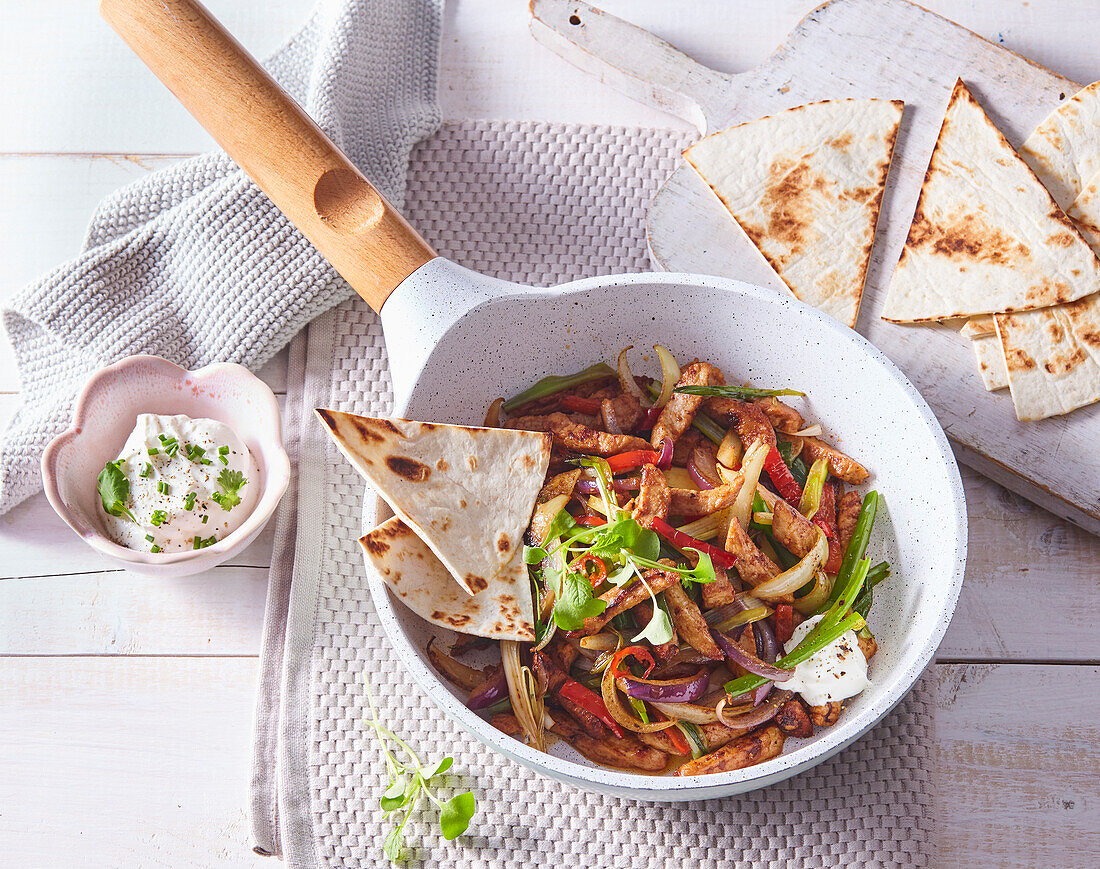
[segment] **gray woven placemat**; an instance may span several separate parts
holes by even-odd
[[[479,807],[468,836],[448,844],[418,817],[407,826],[414,865],[500,868],[532,865],[661,869],[684,866],[929,866],[933,860],[933,803],[930,780],[933,745],[933,689],[927,676],[885,721],[853,747],[799,777],[757,792],[721,800],[667,805],[586,794],[548,780],[486,750],[440,714],[403,671],[374,614],[358,549],[363,482],[310,420],[309,410],[321,405],[358,413],[385,413],[392,403],[379,318],[355,300],[313,322],[305,345],[298,343],[300,382],[289,385],[289,401],[299,402],[297,541],[291,589],[273,588],[263,669],[282,667],[282,679],[264,678],[259,718],[279,707],[278,813],[256,819],[257,841],[281,849],[291,866],[360,867],[383,865],[382,844],[389,827],[377,804],[386,779],[380,753],[365,725],[365,680],[369,676],[382,715],[400,735],[431,755],[453,754],[459,786],[474,789]],[[533,284],[553,284],[588,274],[647,270],[644,230],[645,207],[658,184],[671,170],[686,136],[674,132],[519,123],[470,122],[448,126],[413,152],[405,211],[438,252],[478,271]],[[277,763],[264,742],[257,756],[258,769]],[[287,581],[276,565],[272,583]]]

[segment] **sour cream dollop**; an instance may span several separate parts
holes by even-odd
[[[136,521],[106,513],[100,505],[109,538],[135,551],[168,552],[206,548],[238,528],[253,510],[259,497],[259,469],[245,444],[229,426],[212,419],[173,415],[140,414],[116,462],[131,487],[126,505]],[[237,474],[245,481],[236,489]]]
[[[781,683],[784,689],[799,693],[810,706],[820,706],[832,701],[840,701],[857,695],[871,684],[867,676],[867,660],[859,646],[855,631],[849,631],[805,661],[797,665],[791,678]],[[795,628],[790,639],[785,644],[785,652],[790,653],[824,616],[818,615],[803,622]]]

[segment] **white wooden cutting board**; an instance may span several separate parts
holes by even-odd
[[[841,98],[903,99],[905,106],[857,328],[907,374],[935,411],[961,461],[1060,516],[1100,535],[1100,404],[1042,422],[1017,422],[1008,391],[986,393],[979,378],[969,340],[957,334],[957,325],[901,326],[880,319],[887,285],[907,235],[922,182],[954,82],[960,76],[1011,142],[1017,146],[1058,103],[1074,93],[1080,86],[905,0],[834,0],[810,12],[768,60],[749,72],[731,75],[703,67],[653,35],[587,5],[566,0],[533,0],[531,29],[536,38],[573,63],[641,101],[660,107],[693,122],[703,135],[808,102]],[[649,252],[656,268],[722,275],[788,291],[699,176],[686,163],[670,177],[651,203],[648,219]]]

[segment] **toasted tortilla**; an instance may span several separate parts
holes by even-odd
[[[998,335],[1004,349],[1009,385],[1017,417],[1020,421],[1035,420],[1066,413],[1100,399],[1100,296],[1093,296],[1073,303],[1035,311],[995,316]]]
[[[1079,231],[1096,253],[1100,257],[1100,173],[1096,173],[1084,187],[1070,206],[1067,211],[1068,216],[1073,219]],[[1100,141],[1096,146],[1100,154]]]
[[[1081,90],[1060,105],[1042,122],[1021,146],[1020,155],[1031,167],[1059,205],[1067,210],[1084,188],[1087,182],[1100,171],[1100,81]]]
[[[972,347],[974,351],[980,376],[987,391],[995,391],[1007,387],[1009,383],[1004,354],[1000,340],[994,331],[994,334],[977,337],[972,340]]]
[[[853,327],[857,318],[882,199],[903,106],[901,100],[828,100],[804,105],[734,127],[702,139],[684,152],[685,159],[698,171],[779,276],[798,298]]]
[[[405,523],[416,531],[457,581],[471,595],[485,590],[519,550],[549,463],[552,435],[545,433],[439,424],[397,419],[373,418],[320,409],[316,410],[340,449]]]
[[[1027,164],[1022,161],[960,80],[956,83],[929,166],[905,247],[891,281],[883,318],[895,322],[918,322],[1001,312],[1032,310],[1078,299],[1100,290],[1100,261]]]
[[[994,320],[992,315],[981,315],[967,320],[960,329],[960,334],[973,339],[974,338],[986,337],[997,334]]]
[[[523,559],[518,554],[491,580],[487,588],[473,595],[469,594],[455,582],[451,574],[419,536],[398,517],[394,516],[360,538],[366,560],[401,601],[423,619],[446,628],[477,636],[518,641],[534,641],[535,635],[531,586]]]

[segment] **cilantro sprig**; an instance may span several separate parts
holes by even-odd
[[[217,478],[217,483],[220,489],[211,495],[211,499],[227,511],[241,503],[240,490],[247,482],[242,472],[228,469],[222,469]]]
[[[104,510],[110,515],[128,519],[137,525],[137,520],[126,504],[130,497],[130,482],[120,467],[124,460],[108,461],[97,479],[97,491],[101,498]]]
[[[366,690],[371,716],[367,724],[374,732],[381,746],[390,781],[380,800],[380,805],[386,816],[399,815],[399,821],[386,837],[383,848],[385,855],[393,862],[401,861],[405,851],[404,829],[422,794],[438,808],[440,831],[445,839],[452,840],[465,833],[476,810],[476,801],[471,791],[464,791],[442,802],[433,792],[442,776],[452,767],[453,758],[446,756],[432,766],[427,766],[407,743],[380,723],[369,687]],[[396,752],[390,749],[391,741],[399,747]],[[403,753],[407,760],[403,762],[397,756]]]

